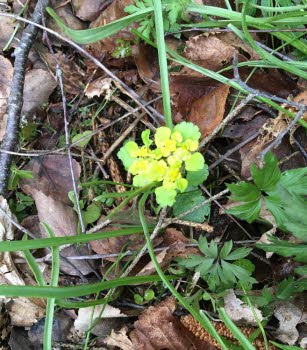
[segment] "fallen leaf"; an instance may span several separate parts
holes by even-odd
[[[221,85],[216,88],[193,103],[187,120],[197,125],[201,132],[203,138],[208,135],[222,122],[225,111],[226,102],[229,92],[229,85]]]
[[[233,55],[236,50],[231,46],[224,42],[220,39],[214,35],[201,34],[191,38],[186,42],[186,46],[184,52],[184,57],[196,64],[208,69],[216,71],[222,67],[230,62],[233,57]]]
[[[73,190],[73,186],[72,182],[68,156],[64,155],[47,155],[36,159],[32,159],[24,169],[32,171],[33,179],[23,179],[21,182],[21,187],[23,191],[30,195],[32,188],[42,192],[47,196],[52,197],[55,201],[60,201],[68,205],[72,205],[72,204],[68,196],[68,192]],[[78,181],[81,171],[80,165],[74,160],[72,160],[73,171],[76,182]]]
[[[172,296],[164,301],[152,306],[145,310],[139,315],[139,319],[134,324],[134,329],[129,336],[132,341],[133,349],[152,350],[189,350],[193,349],[204,350],[208,350],[212,349],[211,345],[208,342],[197,339],[182,326],[178,319],[173,316],[176,306],[175,299]],[[116,345],[120,347],[120,343]]]
[[[3,300],[10,315],[12,325],[23,327],[30,326],[43,316],[45,311],[44,307],[45,305],[41,299],[30,299],[22,297],[14,299],[3,296],[1,299]],[[21,285],[25,285],[25,283],[18,271],[9,252],[0,253],[0,284]],[[4,215],[0,213],[0,241],[13,241],[15,238],[15,226]],[[0,207],[12,220],[16,221],[16,219],[10,210],[6,200],[0,195]]]
[[[88,98],[92,98],[95,96],[99,96],[103,94],[107,97],[104,98],[108,99],[110,98],[112,83],[113,80],[110,78],[101,77],[91,82],[86,90],[85,94]]]
[[[110,335],[105,339],[105,343],[109,346],[114,346],[118,347],[123,350],[135,350],[135,348],[132,343],[127,334],[128,330],[128,327],[124,327],[116,333],[113,329]]]
[[[291,345],[295,344],[299,337],[299,333],[296,327],[299,323],[304,322],[303,313],[300,309],[293,304],[289,302],[285,301],[275,308],[274,315],[279,321],[279,327],[274,333],[277,339],[284,343]]]
[[[1,52],[8,42],[13,33],[17,23],[14,19],[1,16],[0,19],[0,34],[1,32],[0,39],[0,48]]]
[[[44,107],[43,105],[48,101],[49,97],[57,85],[55,78],[50,72],[40,69],[33,69],[26,73],[25,78],[24,92],[23,96],[24,100],[21,114],[24,115],[29,116],[33,114]]]
[[[228,315],[234,322],[239,323],[257,326],[257,322],[256,321],[253,312],[257,315],[258,320],[261,322],[263,318],[261,311],[254,306],[253,311],[248,305],[244,304],[241,300],[237,298],[233,290],[229,290],[228,294],[224,298],[224,308]]]
[[[84,334],[89,328],[92,319],[92,326],[95,326],[91,329],[91,333],[97,335],[102,335],[101,322],[105,321],[103,319],[125,318],[128,316],[124,314],[118,309],[107,304],[105,305],[101,305],[93,307],[80,308],[79,310],[77,319],[74,322],[74,326],[77,332]]]
[[[99,15],[101,11],[101,9],[104,5],[105,4],[105,0],[72,0],[72,5],[74,9],[74,11],[77,17],[84,21],[92,21],[96,19]]]
[[[1,142],[5,134],[7,117],[6,111],[7,109],[7,102],[10,92],[10,88],[11,82],[13,75],[13,68],[11,62],[7,59],[0,55],[0,140]],[[1,25],[1,17],[0,19],[0,27]],[[0,32],[2,33],[1,29]]]

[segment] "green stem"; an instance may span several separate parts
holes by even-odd
[[[167,61],[165,40],[164,39],[164,33],[163,16],[161,0],[154,0],[154,11],[155,23],[156,37],[158,49],[158,55],[160,71],[161,88],[162,90],[163,104],[165,120],[165,125],[172,130],[173,126],[171,109],[170,96]]]
[[[188,304],[178,291],[177,291],[169,281],[167,277],[162,270],[156,258],[153,247],[151,242],[150,237],[149,231],[144,213],[144,208],[146,200],[150,193],[148,192],[143,194],[142,198],[140,199],[138,208],[140,220],[142,225],[147,245],[147,248],[153,264],[160,278],[170,291],[177,299],[189,312],[207,331],[211,335],[218,341],[221,346],[223,350],[228,350],[228,349],[220,336],[206,315],[201,316],[198,312],[196,312],[192,306]]]

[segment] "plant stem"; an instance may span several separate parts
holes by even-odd
[[[161,0],[154,0],[154,11],[155,23],[156,37],[158,49],[158,55],[160,71],[161,89],[162,89],[163,105],[165,121],[166,126],[171,129],[173,128],[171,109],[170,94],[169,86],[168,71],[166,51],[166,47],[164,37],[163,14]]]

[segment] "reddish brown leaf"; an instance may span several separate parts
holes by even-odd
[[[225,106],[227,97],[229,92],[229,86],[225,85],[221,85],[212,91],[208,94],[203,96],[192,104],[191,110],[188,117],[188,120],[196,124],[199,128],[203,137],[208,135],[219,125],[223,118],[225,110]]]
[[[140,314],[139,320],[135,322],[134,327],[135,329],[131,332],[130,336],[132,343],[134,349],[143,350],[211,350],[215,349],[208,343],[198,339],[185,329],[180,323],[178,319],[173,316],[176,306],[174,298],[171,297],[160,303],[147,309]]]

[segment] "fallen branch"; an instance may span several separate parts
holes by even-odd
[[[26,64],[29,52],[33,44],[38,32],[37,26],[30,24],[23,32],[18,46],[15,51],[15,57],[14,70],[7,110],[8,117],[7,120],[6,131],[1,148],[5,151],[14,151],[18,142],[18,134],[19,130],[22,106],[23,106],[23,95]],[[0,157],[0,194],[4,195],[6,194],[12,161],[12,154],[1,152]],[[39,0],[35,7],[32,18],[33,24],[41,23],[42,16],[42,12],[48,4],[49,0]]]

